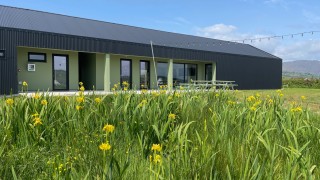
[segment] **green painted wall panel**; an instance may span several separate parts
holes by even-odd
[[[105,65],[105,61],[106,55],[104,54],[97,53],[96,56],[96,90],[103,90],[104,88],[104,77]]]
[[[115,84],[120,83],[120,59],[118,55],[110,55],[110,60],[111,58],[110,63],[111,69],[110,75],[111,77],[110,76],[111,89],[114,85]]]
[[[18,76],[19,87],[21,90],[21,82],[24,81],[28,82],[28,89],[31,91],[36,91],[38,90],[43,91],[52,90],[52,54],[59,54],[68,55],[69,59],[69,89],[74,90],[78,89],[78,52],[43,49],[34,48],[26,47],[18,47],[17,50],[18,55],[17,56],[18,63],[17,68],[19,69]],[[46,53],[47,58],[47,62],[28,62],[28,52]],[[36,71],[32,72],[27,71],[27,67],[28,63],[31,64],[35,64],[36,68],[35,67]]]
[[[18,47],[18,69],[21,69],[18,73],[18,82],[27,81],[29,85],[29,90],[35,91],[39,90],[43,91],[52,90],[52,54],[64,54],[69,56],[69,86],[70,90],[78,90],[79,74],[79,61],[78,52],[43,49],[24,47]],[[132,62],[132,85],[133,89],[140,89],[140,61],[142,60],[150,62],[150,83],[151,89],[157,89],[157,82],[154,65],[152,57],[143,57],[120,55],[110,55],[110,81],[111,89],[116,84],[120,82],[120,59],[130,59]],[[87,84],[90,88],[94,85],[96,90],[103,90],[104,88],[105,79],[104,75],[106,59],[106,54],[96,53],[84,53],[88,55],[86,58],[89,65],[85,65],[83,70],[88,79],[89,84]],[[47,53],[47,63],[35,62],[29,62],[31,63],[36,64],[36,72],[27,72],[28,56],[28,52],[32,52]],[[198,70],[198,79],[205,79],[205,62],[192,61],[178,60],[174,59],[173,63],[184,63],[197,64]],[[155,58],[156,63],[159,62],[169,62],[169,59]]]

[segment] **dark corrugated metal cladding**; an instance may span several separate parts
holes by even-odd
[[[0,90],[0,94],[9,94],[12,90],[13,94],[18,92],[17,73],[17,56],[16,52],[17,46],[23,46],[54,49],[69,50],[83,52],[91,52],[104,53],[121,54],[139,56],[146,56],[151,57],[151,48],[150,44],[143,44],[128,42],[108,40],[68,35],[62,35],[44,32],[40,32],[0,27],[0,35],[1,39],[0,44],[0,49],[6,49],[6,60],[0,60],[0,77],[1,81]],[[281,88],[282,59],[226,54],[206,51],[193,50],[180,48],[175,48],[153,45],[155,57],[162,58],[207,61],[217,61],[217,79],[226,80],[235,80],[239,85],[239,89],[256,89]]]
[[[12,93],[16,93],[17,91],[17,72],[16,74],[17,61],[15,60],[16,54],[16,49],[14,45],[16,41],[17,43],[18,37],[18,33],[15,31],[7,29],[1,29],[0,34],[1,40],[0,49],[4,49],[5,51],[5,58],[0,60],[0,79],[1,83],[0,88],[0,94],[6,94],[8,95]]]

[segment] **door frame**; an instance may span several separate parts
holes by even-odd
[[[129,89],[132,89],[133,86],[132,85],[133,81],[132,83],[132,59],[122,59],[121,57],[120,62],[120,85],[122,88],[122,81],[123,83],[122,74],[122,61],[126,61],[130,62],[130,68],[129,66],[130,70],[130,76],[129,81],[130,79],[129,85]]]
[[[69,55],[65,54],[52,54],[52,87],[53,91],[60,91],[69,90]],[[55,89],[54,80],[55,80],[54,76],[55,78],[54,65],[54,57],[57,56],[61,56],[66,57],[66,89]]]
[[[151,72],[150,65],[150,61],[146,60],[140,60],[139,65],[140,68],[139,69],[140,72],[139,73],[140,76],[139,77],[140,80],[141,81],[141,66],[141,62],[147,62],[148,64],[148,72],[149,70],[147,78],[148,84],[147,90],[148,88],[149,90],[151,86],[149,85],[151,84],[150,79]],[[139,89],[141,89],[141,82],[140,82],[140,85]]]
[[[208,81],[207,74],[207,66],[211,65],[211,71],[213,75],[212,68],[213,64],[211,63],[212,64],[209,63],[207,64],[205,64],[205,80]],[[212,79],[212,74],[211,76],[211,81]]]

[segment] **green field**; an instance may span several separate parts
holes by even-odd
[[[305,100],[301,101],[302,106],[314,112],[320,113],[320,89],[299,88],[298,88],[286,88],[282,90],[284,95],[283,97],[284,101],[285,106],[286,105],[290,104],[290,102],[295,101],[297,101],[296,102],[301,100],[301,96],[305,96],[306,98]],[[237,96],[239,98],[247,96],[249,96],[252,94],[260,93],[263,96],[269,95],[273,95],[277,94],[276,91],[272,90],[248,90],[244,91],[240,91]]]
[[[320,155],[319,151],[320,143],[320,128],[319,101],[320,90],[306,89],[289,89],[281,91],[197,91],[168,93],[164,90],[150,93],[144,91],[140,94],[123,91],[119,91],[112,95],[101,96],[95,95],[86,96],[81,93],[77,96],[63,97],[55,97],[43,94],[31,97],[22,96],[18,97],[5,97],[0,99],[0,179],[320,179]]]

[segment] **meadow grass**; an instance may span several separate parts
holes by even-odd
[[[286,88],[282,90],[284,94],[284,104],[286,105],[290,104],[290,102],[294,101],[298,101],[301,99],[301,95],[307,97],[301,102],[302,106],[312,111],[320,114],[320,89],[302,88]],[[238,98],[243,98],[243,97],[258,93],[262,95],[262,96],[271,95],[275,95],[277,91],[271,90],[247,90],[243,91],[238,91],[240,92],[236,94]]]
[[[23,96],[19,97],[5,97],[0,99],[0,179],[320,179],[319,167],[320,163],[320,119],[318,114],[309,110],[306,101],[313,101],[307,93],[302,94],[295,99],[286,100],[291,94],[288,89],[275,91],[262,92],[250,91],[181,91],[168,92],[164,90],[150,92],[144,91],[140,94],[124,91],[118,91],[111,95],[100,96],[94,95],[87,96],[81,91],[75,96],[51,96],[45,93],[37,94],[32,97]]]

